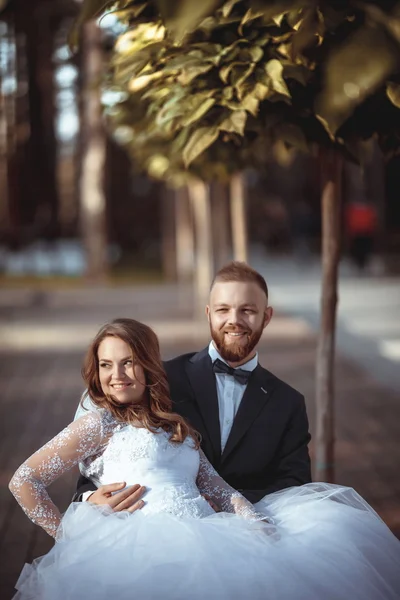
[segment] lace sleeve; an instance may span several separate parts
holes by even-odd
[[[19,467],[9,484],[10,490],[29,518],[54,538],[61,519],[61,514],[48,495],[46,488],[61,475],[82,460],[95,453],[99,447],[103,436],[102,420],[100,415],[91,412],[68,426],[29,458]]]
[[[201,493],[209,496],[212,501],[219,505],[223,512],[234,513],[249,520],[257,521],[266,520],[266,517],[256,512],[252,504],[241,494],[224,481],[206,458],[202,450],[200,450],[200,463],[197,481],[197,485]]]

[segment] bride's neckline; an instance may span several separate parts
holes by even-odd
[[[108,415],[109,415],[116,425],[118,425],[122,427],[128,427],[130,426],[135,429],[139,429],[147,431],[150,433],[158,433],[162,432],[167,433],[162,427],[155,428],[155,432],[148,429],[139,421],[132,422],[122,421],[113,416],[111,412],[107,411]]]
[[[148,429],[143,425],[139,422],[134,423],[130,422],[119,422],[122,426],[131,427],[134,429],[147,431],[149,433],[157,433],[162,432],[166,433],[161,427],[155,428],[154,432]]]

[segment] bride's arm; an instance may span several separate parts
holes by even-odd
[[[89,413],[72,423],[24,462],[15,473],[9,484],[9,488],[24,511],[32,521],[43,528],[50,535],[54,538],[61,519],[61,514],[48,495],[46,488],[56,479],[79,462],[94,454],[99,447],[103,436],[102,418],[99,414]]]
[[[267,520],[265,515],[256,512],[252,504],[243,495],[226,483],[212,466],[200,448],[200,464],[197,479],[197,485],[201,494],[206,495],[214,502],[221,507],[222,511],[239,515],[249,520],[259,521],[263,521]]]

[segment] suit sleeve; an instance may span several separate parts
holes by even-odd
[[[309,425],[304,398],[302,395],[297,403],[282,437],[275,461],[271,466],[271,471],[268,484],[264,489],[240,490],[243,495],[249,500],[254,503],[262,499],[265,495],[294,486],[299,486],[311,482],[311,465],[308,448],[311,437],[309,430]]]
[[[89,491],[93,492],[97,490],[97,488],[95,484],[84,476],[80,474],[77,484],[77,488],[72,498],[72,502],[78,502],[82,501],[82,494]]]

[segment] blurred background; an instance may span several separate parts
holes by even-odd
[[[150,323],[160,337],[164,358],[202,348],[208,342],[208,328],[203,312],[211,273],[232,258],[246,260],[266,277],[276,313],[262,340],[260,362],[306,395],[312,433],[314,429],[315,354],[321,284],[320,250],[321,246],[320,171],[315,157],[289,153],[268,162],[263,170],[246,170],[237,186],[218,183],[207,186],[207,202],[195,206],[185,191],[172,190],[136,171],[116,136],[89,119],[95,119],[100,100],[107,107],[110,97],[90,98],[96,74],[96,59],[107,51],[107,27],[98,46],[84,47],[72,55],[66,39],[80,6],[73,0],[12,0],[0,3],[0,349],[0,430],[0,582],[1,598],[9,598],[23,563],[48,551],[52,541],[28,521],[8,491],[7,484],[19,463],[71,421],[83,389],[79,371],[84,350],[94,333],[106,320],[125,315]],[[365,169],[345,163],[337,340],[335,481],[355,487],[400,537],[400,483],[399,479],[400,399],[400,156],[385,163],[377,148]],[[52,486],[50,493],[64,510],[75,490],[76,470]],[[97,154],[88,161],[84,151],[95,129]],[[102,185],[98,188],[97,157],[105,156],[101,166]]]

